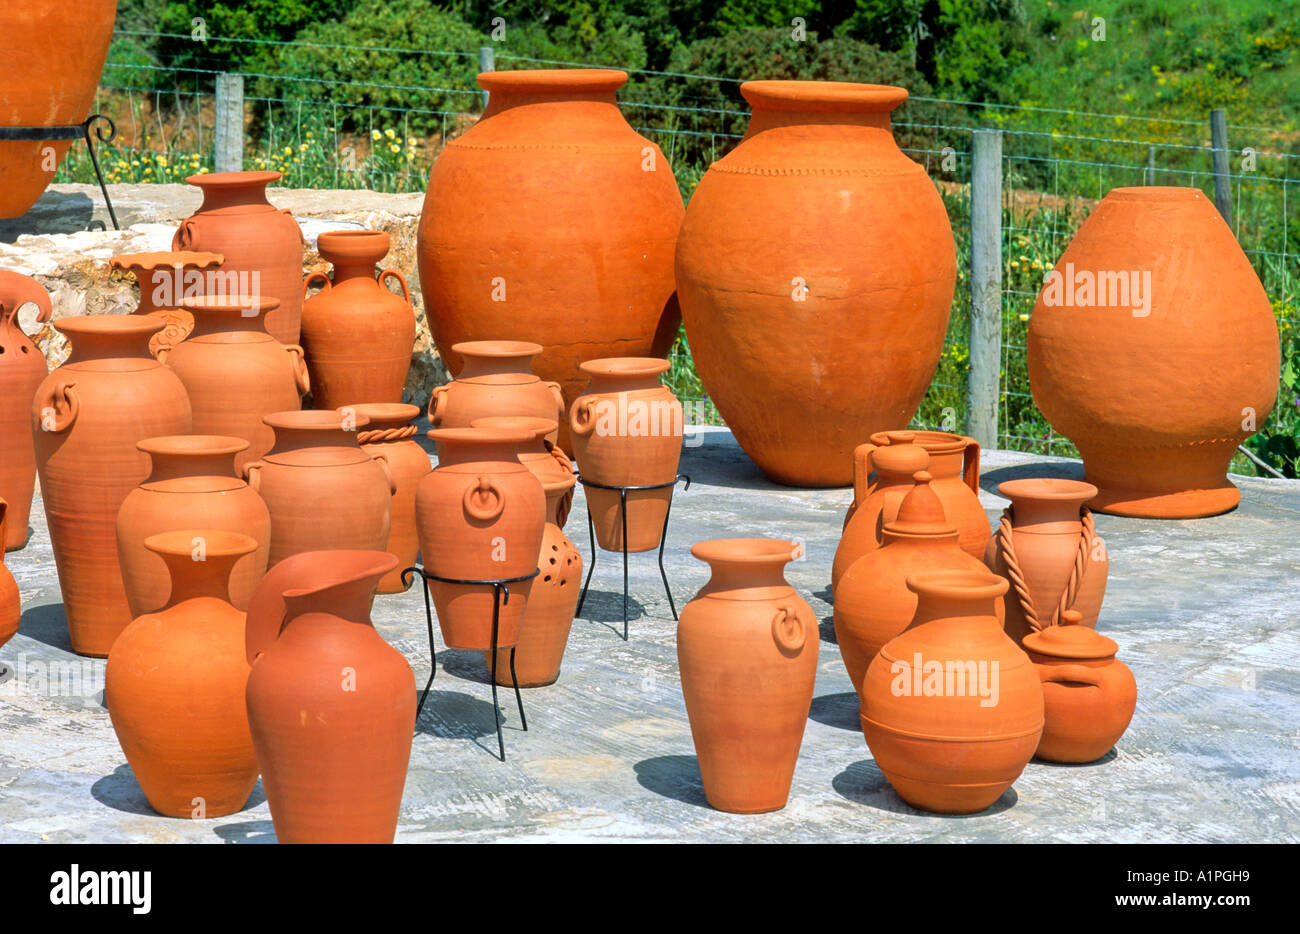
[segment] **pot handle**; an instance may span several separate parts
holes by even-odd
[[[865,500],[868,494],[868,480],[871,470],[871,454],[878,448],[874,443],[866,442],[855,447],[853,453],[853,488],[854,492],[853,505],[858,506]]]
[[[466,488],[463,498],[463,507],[467,515],[480,522],[492,522],[500,516],[504,508],[504,497],[487,476],[480,476],[476,483]]]
[[[385,286],[384,278],[390,276],[396,279],[401,287],[404,299],[408,305],[412,305],[411,297],[408,285],[404,277],[398,270],[392,269],[386,269],[381,271],[378,277],[378,281],[381,287]]]
[[[576,436],[587,437],[593,432],[596,424],[595,410],[598,404],[597,400],[589,398],[581,398],[576,400],[570,413],[570,425],[572,433]]]
[[[573,474],[573,466],[571,458],[557,445],[549,441],[544,441],[544,445],[548,451],[552,456],[568,474]]]
[[[5,296],[7,300],[0,303],[0,318],[6,324],[20,330],[17,320],[18,313],[26,304],[35,304],[38,310],[35,318],[36,324],[46,324],[52,316],[52,304],[48,292],[33,278],[28,281],[23,283]]]
[[[1045,665],[1040,664],[1036,665],[1041,682],[1072,682],[1081,683],[1100,688],[1101,684],[1101,677],[1097,669],[1081,665]]]
[[[427,409],[428,420],[433,428],[438,428],[446,416],[448,384],[434,387]]]
[[[166,364],[166,359],[173,348],[171,344],[164,343],[158,346],[154,353],[155,358],[161,363]]]
[[[773,638],[777,646],[782,652],[791,654],[799,652],[806,642],[807,632],[796,608],[790,605],[783,605],[778,607],[772,619],[771,628]]]
[[[332,282],[327,273],[321,271],[317,271],[311,273],[304,277],[303,286],[303,295],[305,299],[312,286],[313,281],[318,278],[321,279],[321,291],[328,291],[332,286]]]
[[[302,232],[301,227],[289,208],[283,208],[278,210],[278,212],[287,216],[294,224],[298,232],[298,235],[301,243],[305,246],[307,243],[306,239]]]
[[[397,485],[388,461],[387,455],[381,452],[372,452],[371,457],[381,466],[390,489],[390,496],[395,494],[397,490]]]
[[[80,407],[79,395],[75,389],[76,382],[60,381],[51,386],[40,408],[40,426],[42,430],[57,433],[69,430],[78,418]]]
[[[264,466],[264,461],[258,460],[244,464],[242,472],[245,480],[250,488],[255,492],[260,492],[260,482],[261,472]]]
[[[557,421],[563,421],[567,409],[561,385],[555,381],[546,381],[545,384],[552,394],[557,406]]]
[[[968,437],[963,437],[964,446],[963,479],[970,489],[978,495],[979,491],[980,463],[980,445],[975,439]]]
[[[309,371],[306,366],[303,348],[297,344],[284,345],[285,349],[293,359],[293,365],[296,383],[300,395],[305,395],[311,388]]]
[[[0,497],[0,567],[4,564],[4,543],[7,536],[8,514],[8,502]]]
[[[177,251],[199,251],[199,230],[194,218],[190,217],[181,222],[172,238],[172,250]]]

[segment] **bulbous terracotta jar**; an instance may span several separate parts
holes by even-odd
[[[1113,188],[1081,226],[1040,292],[1028,329],[1027,369],[1035,402],[1053,427],[1079,447],[1088,481],[1100,491],[1087,505],[1100,512],[1151,518],[1189,518],[1223,513],[1238,504],[1241,495],[1225,476],[1237,446],[1263,425],[1276,400],[1280,361],[1279,336],[1271,305],[1250,263],[1217,209],[1197,188]]]
[[[183,299],[205,295],[208,283],[204,278],[205,273],[219,268],[225,257],[217,253],[172,251],[118,255],[110,259],[111,268],[129,273],[136,278],[139,287],[140,301],[134,313],[161,318],[166,326],[150,340],[150,351],[157,356],[158,348],[175,346],[185,340],[194,329],[193,313],[181,306]]]
[[[20,594],[11,572],[4,565],[4,551],[0,548],[0,647],[8,642],[18,630],[21,616],[21,605]],[[0,497],[0,537],[5,533],[8,521],[9,507],[4,499]]]
[[[884,546],[883,526],[896,518],[903,499],[913,486],[913,478],[916,473],[928,469],[929,456],[918,444],[898,443],[882,447],[866,444],[855,449],[854,479],[854,500],[847,513],[843,531],[834,558],[832,570],[832,592],[849,567],[867,552]],[[875,480],[868,482],[874,470]]]
[[[786,805],[812,699],[819,650],[818,620],[809,606],[784,579],[784,565],[802,555],[802,546],[789,541],[762,539],[716,539],[693,545],[691,554],[710,565],[711,579],[682,611],[677,631],[677,652],[683,692],[707,801],[716,809],[738,813],[756,813],[777,810]]]
[[[871,436],[868,443],[855,450],[855,460],[869,456],[874,448],[901,444],[920,446],[929,456],[928,470],[932,477],[932,488],[941,501],[946,519],[958,528],[962,550],[981,560],[990,537],[990,524],[988,516],[979,500],[980,454],[979,444],[972,438],[945,432],[919,430],[880,432]]]
[[[861,717],[865,738],[878,767],[904,801],[919,809],[944,813],[974,813],[989,807],[1010,787],[1033,756],[1044,726],[1043,694],[1035,668],[1021,649],[1004,633],[995,606],[1007,589],[1007,581],[986,571],[925,571],[908,578],[908,587],[919,597],[916,614],[908,629],[885,645],[870,665],[863,683]]]
[[[144,545],[152,535],[184,529],[205,529],[246,534],[254,540],[257,548],[236,560],[228,584],[230,603],[240,610],[246,610],[253,590],[267,568],[270,537],[270,515],[264,502],[234,471],[235,456],[248,446],[245,440],[226,436],[183,435],[144,439],[136,446],[151,457],[152,473],[123,500],[116,521],[117,548],[127,600],[133,617],[157,611],[167,603],[172,583],[165,560]]]
[[[433,428],[468,428],[478,417],[521,416],[558,420],[563,420],[565,412],[564,398],[559,384],[542,380],[531,371],[530,361],[543,351],[541,345],[527,342],[489,340],[457,344],[455,349],[463,363],[453,382],[434,388],[428,407],[428,418]],[[558,433],[552,433],[547,440],[556,442]]]
[[[172,250],[215,252],[225,256],[220,272],[228,278],[227,295],[258,295],[279,300],[280,304],[269,312],[265,323],[267,332],[286,346],[299,344],[303,294],[304,243],[301,230],[288,209],[275,209],[266,198],[266,186],[282,177],[275,171],[243,171],[193,175],[185,180],[203,191],[203,202],[198,211],[180,224],[172,240]]]
[[[314,407],[328,410],[359,403],[401,403],[415,339],[415,315],[405,277],[393,268],[376,273],[376,266],[388,253],[391,237],[383,231],[347,230],[320,233],[317,246],[322,257],[334,266],[333,278],[319,272],[308,275],[303,284],[304,295],[317,283],[323,288],[304,301],[302,312],[302,343],[311,377]],[[401,295],[393,294],[384,281],[390,277],[400,286]]]
[[[396,488],[391,501],[391,519],[387,543],[384,549],[398,557],[398,566],[381,580],[378,586],[379,593],[393,593],[405,590],[401,578],[402,570],[415,565],[419,547],[415,523],[415,496],[419,483],[432,469],[429,455],[415,439],[419,429],[410,422],[421,414],[417,406],[398,402],[347,406],[366,421],[365,427],[359,430],[357,438],[362,450],[373,457],[381,457],[388,468]]]
[[[910,422],[933,376],[942,350],[956,278],[955,245],[944,205],[922,166],[899,151],[890,130],[890,113],[908,97],[903,88],[819,81],[748,81],[740,89],[754,111],[744,139],[705,173],[690,201],[676,247],[676,281],[693,358],[706,390],[743,449],[771,480],[793,486],[848,486],[854,446],[872,433]]]
[[[106,656],[117,635],[132,620],[117,553],[116,518],[124,499],[150,474],[150,457],[136,446],[145,438],[190,433],[193,424],[186,390],[177,376],[148,352],[148,339],[163,328],[162,321],[128,314],[62,318],[53,325],[70,340],[71,352],[66,362],[48,375],[36,392],[30,413],[43,501],[56,562],[73,651],[83,655]]]
[[[236,561],[257,549],[257,541],[235,532],[195,529],[167,532],[147,538],[145,546],[164,561],[171,577],[171,597],[160,611],[139,616],[124,629],[111,648],[105,671],[104,701],[124,754],[151,807],[163,816],[200,819],[230,815],[245,806],[259,773],[243,697],[250,670],[244,647],[246,615],[229,603],[226,582]]]
[[[989,541],[985,556],[986,566],[1009,581],[1005,623],[1007,633],[1019,643],[1032,632],[1060,624],[1063,611],[1078,610],[1086,627],[1095,627],[1104,596],[1108,575],[1108,557],[1105,545],[1095,530],[1092,515],[1084,503],[1097,495],[1097,489],[1092,484],[1057,478],[1033,478],[1003,482],[997,489],[1012,502],[1003,512],[997,533]]]
[[[395,835],[416,718],[416,686],[410,665],[374,630],[369,613],[378,581],[397,567],[397,557],[380,551],[338,550],[297,554],[273,567],[260,584],[249,609],[246,648],[252,667],[246,690],[248,718],[277,839],[281,843],[391,843]]]
[[[9,503],[9,525],[1,548],[8,550],[21,548],[26,543],[30,509],[35,487],[36,465],[31,423],[31,401],[38,387],[48,373],[45,357],[21,329],[18,319],[18,311],[29,303],[36,306],[36,324],[47,323],[53,313],[49,295],[35,279],[5,270],[0,270],[0,496]]]

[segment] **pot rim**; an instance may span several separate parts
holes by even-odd
[[[369,425],[373,427],[380,423],[400,423],[405,424],[418,417],[423,412],[421,408],[412,404],[400,403],[361,403],[343,406],[335,410],[342,415],[344,409],[351,409],[354,414],[365,416]]]
[[[1000,495],[1009,500],[1057,502],[1080,501],[1090,500],[1098,495],[1098,488],[1091,483],[1064,478],[1048,477],[1030,477],[1005,481],[997,486],[997,490]]]
[[[237,454],[247,449],[251,445],[247,440],[233,436],[211,435],[168,435],[150,437],[137,442],[136,448],[148,454],[208,456]]]
[[[478,340],[455,343],[451,348],[452,352],[460,355],[491,358],[510,358],[533,357],[541,354],[544,349],[540,344],[524,341],[502,340]]]
[[[167,531],[148,536],[143,543],[145,548],[156,554],[181,556],[192,553],[194,548],[193,541],[196,537],[203,539],[205,552],[208,557],[234,557],[254,553],[260,545],[257,540],[243,533],[225,530],[199,528]]]
[[[160,332],[166,327],[166,323],[159,317],[145,315],[107,314],[79,315],[64,317],[51,322],[55,329],[74,340],[77,335],[90,335],[117,334],[144,337]]]
[[[224,254],[201,251],[158,251],[123,254],[110,257],[110,267],[133,273],[137,270],[151,272],[161,269],[177,267],[199,269],[209,269],[221,266],[225,260]]]
[[[589,376],[614,377],[647,377],[659,375],[667,371],[671,364],[667,359],[652,357],[612,357],[584,361],[579,364],[579,370]]]
[[[625,71],[614,69],[575,68],[569,69],[506,70],[479,73],[476,80],[480,88],[492,92],[551,94],[615,91],[624,86],[629,78]]]
[[[204,190],[210,189],[247,187],[256,184],[268,185],[283,178],[281,172],[270,170],[245,170],[241,171],[197,174],[185,178],[186,183]]]
[[[255,295],[238,295],[234,296],[202,295],[182,299],[181,307],[191,311],[221,313],[242,312],[256,307],[257,315],[245,316],[252,318],[257,317],[279,308],[281,304],[280,299],[271,296]]]
[[[1114,188],[1107,192],[1104,199],[1112,199],[1134,201],[1153,201],[1157,202],[1180,201],[1188,202],[1202,200],[1208,200],[1200,189],[1182,186],[1132,186]]]
[[[558,420],[531,416],[500,415],[498,416],[484,416],[472,419],[469,428],[496,429],[511,431],[520,430],[529,432],[530,440],[538,439],[558,430]]]
[[[691,554],[698,559],[710,563],[716,561],[742,565],[765,564],[777,560],[784,562],[795,560],[804,555],[803,544],[788,540],[758,537],[743,538],[739,537],[706,540],[692,545]]]
[[[851,82],[804,80],[754,80],[741,83],[740,90],[745,99],[754,109],[794,111],[825,111],[889,113],[907,101],[909,92],[902,87]]]
[[[338,410],[286,410],[265,415],[262,419],[263,423],[274,429],[323,430],[336,430],[347,431],[344,427],[345,416]],[[369,419],[358,413],[356,417],[355,428],[359,429],[369,424]]]
[[[534,433],[520,429],[470,427],[466,428],[446,428],[430,430],[426,436],[437,442],[487,444],[497,445],[502,444],[521,444],[534,440]]]
[[[989,571],[958,569],[954,570],[926,570],[907,576],[906,581],[907,588],[920,596],[936,597],[941,599],[990,600],[1007,593],[1009,586],[1008,580]]]

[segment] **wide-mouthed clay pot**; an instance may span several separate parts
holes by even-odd
[[[932,477],[932,488],[941,501],[946,519],[958,528],[962,549],[982,561],[990,535],[990,520],[979,500],[980,454],[979,444],[973,438],[939,431],[917,430],[880,432],[871,436],[869,442],[855,449],[855,463],[869,456],[875,448],[898,445],[917,445],[930,456],[927,468]]]
[[[895,519],[903,499],[912,488],[914,474],[928,468],[929,456],[920,446],[909,443],[898,443],[880,447],[864,443],[855,450],[854,477],[854,499],[847,512],[843,530],[832,564],[832,592],[850,566],[867,552],[884,546],[883,526]],[[874,471],[875,480],[868,481]]]
[[[564,399],[559,383],[542,380],[532,372],[529,362],[544,349],[538,344],[520,341],[485,340],[457,344],[455,349],[463,363],[452,382],[434,388],[426,413],[433,428],[468,428],[478,417],[521,416],[557,420],[557,432],[549,435],[547,441],[557,442],[558,421],[564,419],[565,409]]]
[[[129,273],[137,280],[140,298],[135,314],[161,318],[166,326],[150,340],[150,351],[156,355],[160,347],[177,345],[186,339],[193,330],[194,320],[192,313],[181,306],[182,300],[207,294],[209,286],[224,285],[224,279],[205,275],[221,266],[224,257],[217,253],[180,251],[120,254],[109,259],[111,268]]]
[[[403,592],[402,571],[415,565],[419,547],[415,523],[415,496],[420,481],[432,470],[429,455],[415,438],[419,430],[411,421],[420,415],[419,407],[398,402],[362,404],[347,407],[366,420],[366,426],[358,431],[358,441],[363,451],[373,456],[382,456],[397,488],[391,500],[391,518],[386,550],[399,558],[398,566],[381,580],[377,588],[380,593]]]
[[[20,327],[18,312],[29,304],[36,307],[35,324],[44,325],[52,315],[51,299],[45,289],[34,278],[0,269],[0,497],[9,502],[8,530],[0,546],[4,550],[19,549],[26,543],[29,517],[35,486],[36,464],[31,421],[31,401],[48,371],[45,357]]]
[[[21,616],[21,601],[16,582],[4,563],[4,551],[0,548],[0,647],[8,642],[18,630]],[[9,509],[7,502],[0,497],[0,536],[6,531]]]

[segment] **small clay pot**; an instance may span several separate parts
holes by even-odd
[[[902,442],[880,447],[870,444],[860,445],[854,452],[854,499],[847,513],[841,538],[835,554],[832,570],[832,593],[843,575],[854,562],[868,552],[883,546],[883,526],[895,519],[902,500],[912,488],[914,474],[928,468],[929,458],[925,450],[915,444]],[[875,481],[868,480],[874,470]]]
[[[0,548],[0,647],[8,642],[18,630],[21,616],[21,607],[20,594],[12,574],[4,565],[4,551]],[[8,520],[9,508],[6,500],[0,499],[0,537],[5,532]]]
[[[929,455],[928,470],[933,478],[932,487],[942,503],[945,516],[959,531],[961,547],[972,556],[982,560],[990,534],[989,518],[979,500],[980,451],[978,443],[972,438],[944,432],[919,430],[881,432],[871,435],[869,441],[870,446],[917,445]],[[861,446],[855,451],[855,461],[871,454],[871,447]]]
[[[161,318],[165,328],[151,339],[149,350],[156,355],[159,348],[177,346],[193,332],[194,320],[192,313],[180,305],[184,299],[204,294],[207,285],[203,276],[205,272],[218,268],[225,259],[220,253],[169,251],[118,255],[110,258],[110,268],[132,274],[138,282],[140,298],[135,314]]]
[[[415,439],[419,429],[410,422],[421,414],[419,407],[398,402],[363,404],[346,407],[367,420],[366,426],[358,432],[358,441],[363,451],[374,457],[383,457],[397,489],[392,498],[390,530],[385,550],[399,558],[398,566],[381,580],[378,586],[378,593],[395,593],[405,590],[401,577],[401,571],[416,564],[419,545],[415,522],[415,495],[420,481],[432,470],[429,455]]]
[[[22,330],[18,321],[18,311],[29,303],[37,308],[35,323],[44,325],[53,314],[49,295],[34,278],[0,269],[0,497],[9,502],[9,524],[7,534],[0,546],[4,550],[19,549],[26,543],[29,517],[35,486],[36,464],[30,415],[31,400],[47,373],[47,365],[43,355]]]
[[[565,404],[559,383],[541,380],[530,369],[531,360],[543,351],[541,345],[529,342],[486,340],[458,343],[452,348],[464,362],[454,381],[434,388],[428,407],[428,417],[432,428],[468,428],[475,419],[488,416],[522,416],[553,419],[564,419]],[[554,444],[558,439],[554,432],[546,438]]]

